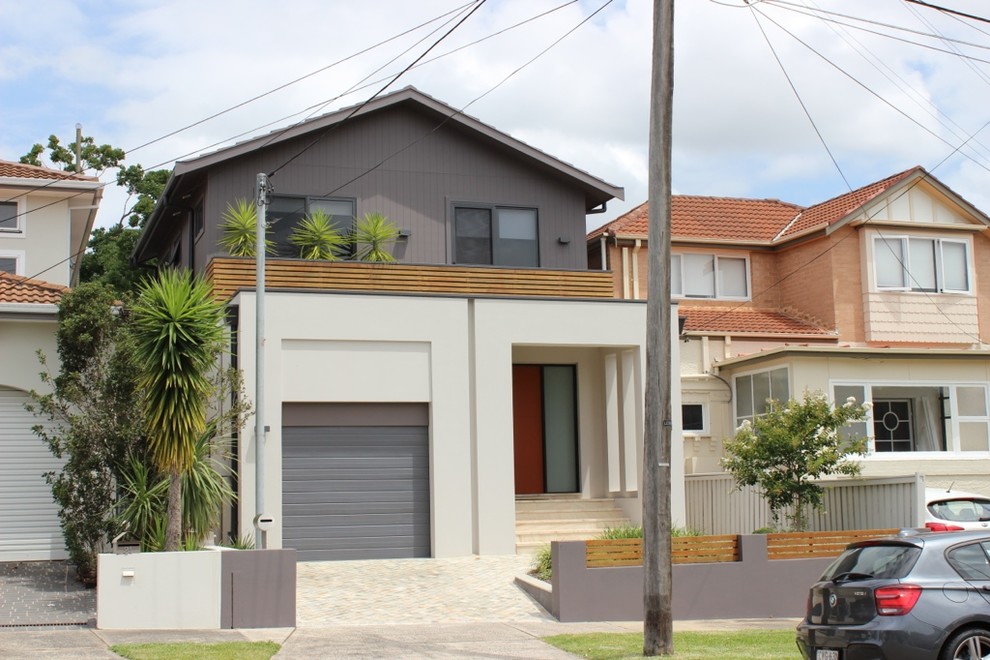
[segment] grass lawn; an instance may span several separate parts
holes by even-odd
[[[737,632],[674,632],[674,655],[668,657],[678,660],[793,660],[801,657],[795,645],[795,633],[790,630],[758,630]],[[587,634],[561,635],[543,638],[545,642],[578,656],[595,660],[625,660],[642,658],[643,638],[642,633],[593,633]]]
[[[273,642],[241,642],[199,643],[181,642],[179,643],[162,643],[117,645],[110,647],[111,651],[123,657],[134,660],[268,660],[279,651],[280,645]]]

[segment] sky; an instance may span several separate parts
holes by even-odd
[[[776,199],[809,206],[919,164],[986,213],[990,206],[990,24],[900,0],[677,0],[675,7],[675,68],[672,171],[674,193]],[[79,122],[85,135],[127,150],[127,162],[152,169],[366,99],[428,49],[477,3],[460,0],[287,0],[277,3],[254,0],[45,0],[43,7],[20,0],[0,0],[0,158],[14,161],[53,132],[69,143]],[[609,202],[607,214],[588,216],[589,230],[646,201],[652,24],[651,0],[487,0],[388,89],[411,86],[624,190],[626,200]],[[107,172],[107,189],[96,224],[106,227],[120,220],[128,201]],[[932,4],[989,17],[990,7],[978,0],[929,0]]]

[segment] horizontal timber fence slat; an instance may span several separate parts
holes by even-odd
[[[767,554],[769,560],[822,558],[837,557],[851,542],[896,534],[898,529],[885,529],[842,531],[771,533],[766,535]],[[741,562],[739,535],[716,535],[710,536],[676,537],[672,539],[671,560],[673,564]],[[586,568],[601,568],[642,565],[642,538],[628,539],[607,539],[589,540],[585,542]]]
[[[824,480],[818,482],[824,489],[824,508],[820,511],[808,509],[809,531],[890,529],[897,528],[918,527],[924,524],[924,475],[916,474],[910,476]],[[748,534],[775,526],[768,506],[756,487],[737,489],[731,474],[692,474],[685,477],[686,527],[707,534]]]

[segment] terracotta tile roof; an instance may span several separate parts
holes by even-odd
[[[97,181],[97,177],[78,174],[60,170],[52,169],[3,160],[0,160],[0,177],[57,180],[65,179],[81,181]]]
[[[861,188],[807,208],[780,235],[781,240],[812,228],[822,226],[828,226],[843,219],[909,176],[917,172],[925,173],[921,167],[917,166]]]
[[[63,286],[15,275],[0,272],[0,303],[24,303],[57,304],[61,298],[69,289]]]
[[[672,199],[672,239],[724,239],[730,241],[761,242],[768,243],[803,210],[800,206],[776,200],[766,199],[752,199],[675,195]],[[648,203],[644,203],[589,234],[589,240],[598,237],[606,230],[612,234],[646,238],[648,234]]]
[[[680,306],[678,315],[686,316],[685,331],[737,334],[768,335],[809,335],[830,336],[835,332],[817,326],[811,323],[791,317],[777,311],[741,307],[737,308],[698,307],[694,308]]]

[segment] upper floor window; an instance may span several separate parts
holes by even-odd
[[[504,266],[539,267],[538,218],[536,209],[475,205],[461,205],[454,208],[454,262],[461,264],[484,264]]]
[[[749,283],[747,258],[729,257],[710,254],[684,253],[671,255],[671,295],[690,298],[714,298],[747,299],[749,295]]]
[[[23,252],[18,251],[14,252],[10,251],[0,251],[0,272],[16,275],[23,275]]]
[[[755,418],[764,414],[769,410],[769,401],[773,400],[783,404],[790,399],[788,367],[780,367],[769,370],[735,377],[736,426],[740,426],[745,419],[752,422]]]
[[[275,251],[278,256],[287,257],[299,257],[299,248],[290,242],[289,238],[297,224],[308,214],[320,209],[331,217],[338,231],[344,235],[351,232],[355,217],[355,201],[351,199],[315,197],[272,196],[265,215],[272,228],[272,240],[276,243]]]
[[[874,240],[874,261],[877,289],[930,292],[969,293],[971,289],[969,279],[969,261],[967,245],[965,241],[938,238],[895,236],[876,236]]]
[[[21,231],[20,218],[18,212],[18,203],[11,201],[0,202],[0,232],[17,232]]]

